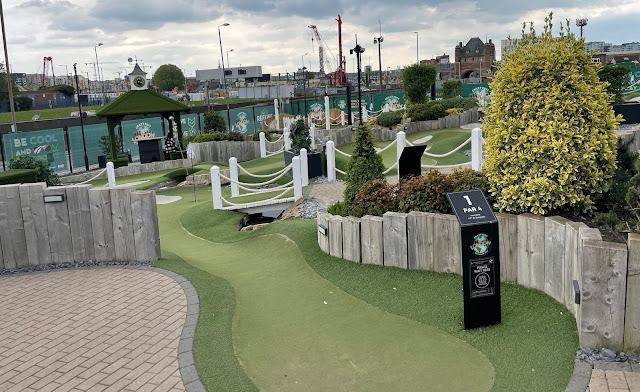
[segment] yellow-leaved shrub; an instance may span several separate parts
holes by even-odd
[[[504,57],[491,85],[491,103],[485,115],[483,128],[486,138],[484,168],[500,211],[516,213],[529,212],[540,215],[558,211],[586,212],[592,209],[594,198],[605,190],[616,166],[616,139],[615,130],[621,118],[616,118],[603,85],[597,76],[597,67],[585,51],[584,41],[568,31],[554,37],[551,32],[551,14],[546,22],[544,35],[536,36],[533,30],[523,35],[520,45]]]

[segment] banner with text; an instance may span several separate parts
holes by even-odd
[[[68,170],[68,164],[64,133],[62,127],[53,129],[23,133],[11,133],[3,135],[5,154],[5,158],[8,162],[14,157],[26,155],[35,157],[46,161],[55,172],[62,172]]]

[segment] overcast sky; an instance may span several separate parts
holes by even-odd
[[[312,32],[307,26],[316,25],[320,34],[333,54],[325,52],[335,70],[338,55],[337,14],[342,16],[343,51],[346,57],[348,73],[353,71],[353,59],[348,50],[355,46],[355,34],[366,49],[362,61],[378,69],[378,50],[372,39],[379,35],[379,19],[382,27],[382,67],[394,69],[416,62],[416,30],[420,60],[444,53],[454,56],[455,43],[474,37],[493,39],[500,59],[500,41],[508,36],[519,37],[522,21],[533,21],[541,32],[544,18],[550,11],[554,11],[554,31],[567,18],[571,20],[573,32],[579,32],[574,19],[587,17],[589,21],[585,31],[587,41],[604,41],[616,44],[640,40],[640,8],[637,0],[572,0],[560,1],[530,0],[459,1],[455,0],[371,0],[367,1],[323,0],[222,0],[215,2],[203,0],[2,0],[10,61],[12,72],[42,73],[43,56],[52,56],[56,76],[73,72],[72,65],[78,62],[78,70],[94,78],[93,64],[95,60],[94,46],[103,43],[98,49],[98,57],[105,79],[114,79],[118,72],[129,73],[133,67],[126,61],[129,57],[141,59],[150,74],[162,64],[171,63],[185,70],[187,75],[195,75],[195,69],[218,68],[220,61],[218,26],[224,23],[231,25],[221,28],[225,64],[228,50],[230,66],[261,65],[264,73],[292,72],[304,65],[316,72],[319,68],[317,41],[311,42]]]

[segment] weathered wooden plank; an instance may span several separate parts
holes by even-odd
[[[361,262],[364,264],[370,264],[383,265],[384,256],[383,255],[383,246],[384,242],[383,235],[383,218],[376,216],[365,216],[361,218]]]
[[[69,220],[70,222],[74,261],[79,262],[95,261],[95,255],[89,195],[89,190],[92,185],[76,185],[67,187],[67,197],[69,212]]]
[[[113,231],[110,191],[108,188],[89,189],[89,197],[91,208],[92,230],[93,236],[95,257],[96,261],[109,262],[115,260],[115,245]]]
[[[544,291],[559,302],[564,304],[566,276],[565,251],[565,241],[566,231],[565,226],[572,221],[565,218],[557,216],[545,218],[545,286]]]
[[[433,213],[411,211],[407,218],[408,258],[408,269],[415,269],[433,271],[433,245],[434,241],[433,222]]]
[[[142,192],[131,192],[131,206],[133,227],[136,255],[136,260],[141,261],[156,261],[160,256],[160,240],[158,222],[156,213],[157,209],[155,195],[155,191],[146,191]]]
[[[384,256],[383,265],[388,266],[396,267],[408,269],[408,253],[407,230],[407,218],[408,214],[393,212],[388,212],[383,215],[383,244]]]
[[[526,213],[517,216],[517,283],[526,287],[533,288],[544,291],[545,277],[544,279],[545,236],[544,232],[545,228],[544,218],[531,214]]]
[[[333,215],[328,217],[329,229],[329,254],[332,256],[342,258],[343,256],[343,242],[342,223],[344,218],[340,216]]]
[[[46,183],[35,183],[33,184],[24,184],[20,185],[20,199],[25,232],[25,237],[27,245],[28,261],[29,265],[42,265],[51,263],[51,251],[49,243],[49,238],[46,213],[44,199],[44,190],[46,187]]]
[[[28,266],[29,262],[27,247],[22,216],[20,193],[18,184],[0,185],[0,241],[2,244],[2,249],[5,269],[13,269]]]
[[[64,195],[64,202],[57,202],[45,203],[45,209],[47,217],[47,224],[49,236],[49,243],[51,251],[51,261],[54,263],[60,263],[73,262],[74,260],[72,241],[67,200],[66,193],[66,187],[50,187],[44,190],[44,195]]]
[[[498,220],[499,234],[500,276],[502,282],[517,282],[517,216],[515,215],[500,213],[495,213]]]
[[[327,232],[324,234],[321,233],[319,229],[317,235],[319,248],[324,252],[328,254],[329,252],[328,222],[328,218],[329,214],[324,210],[322,211],[318,211],[317,216],[317,224],[322,226],[327,229]]]
[[[458,274],[462,274],[461,257],[461,246],[460,227],[457,219],[454,215],[438,214],[433,215],[434,239],[433,255],[434,265],[434,271],[441,272]]]
[[[580,345],[584,348],[588,347],[597,349],[608,348],[617,352],[623,351],[624,328],[627,264],[627,245],[598,241],[590,241],[583,244],[583,292],[581,308]]]
[[[134,261],[136,256],[134,239],[132,218],[131,211],[131,192],[133,188],[127,186],[110,188],[111,205],[112,219],[116,261]]]
[[[344,219],[342,223],[343,243],[343,257],[344,259],[360,263],[361,259],[361,249],[360,226],[360,220],[361,219],[349,216]]]
[[[578,255],[578,245],[580,237],[580,230],[588,228],[588,226],[581,222],[567,222],[565,229],[565,265],[566,269],[564,291],[564,303],[577,320],[578,309],[579,305],[575,303],[575,298],[573,282],[575,280],[580,283],[580,276],[581,268],[579,268]]]
[[[596,228],[590,228],[579,228],[578,238],[577,263],[577,269],[576,273],[578,277],[579,286],[581,294],[581,302],[584,291],[583,260],[583,249],[585,243],[596,241],[601,241],[602,237],[600,231]],[[579,339],[581,339],[582,333],[580,329],[582,313],[580,304],[577,311],[576,324],[578,327]]]
[[[625,317],[624,344],[624,353],[640,353],[640,234],[630,233],[628,237],[628,252],[627,287],[626,294]]]

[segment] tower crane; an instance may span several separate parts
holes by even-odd
[[[54,82],[54,86],[55,84],[55,76],[54,67],[52,61],[52,57],[48,56],[44,56],[46,57],[43,57],[43,72],[42,77],[41,88],[46,88],[48,83],[47,76],[48,74],[47,69],[47,65],[50,64]]]

